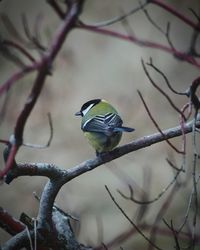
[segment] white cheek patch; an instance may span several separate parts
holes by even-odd
[[[82,111],[84,117],[88,111],[94,106],[94,103],[93,103],[91,104],[87,107],[87,108]]]
[[[105,103],[109,103],[105,100],[104,99],[100,100]]]

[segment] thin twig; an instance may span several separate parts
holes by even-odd
[[[27,19],[25,14],[22,14],[22,22],[24,30],[25,33],[27,37],[31,44],[33,44],[35,47],[36,48],[41,52],[44,52],[46,49],[41,43],[38,39],[40,37],[37,37],[38,31],[37,34],[33,34],[32,36]]]
[[[65,14],[58,4],[55,0],[47,0],[48,3],[54,10],[61,19],[64,19],[65,15]]]
[[[198,68],[200,68],[200,64],[193,56],[189,55],[188,54],[178,50],[172,50],[172,48],[162,44],[147,40],[143,39],[141,39],[132,34],[133,35],[128,34],[128,35],[118,32],[111,30],[110,30],[103,28],[98,28],[88,25],[87,25],[80,22],[76,24],[76,27],[82,29],[86,30],[100,34],[117,38],[121,40],[130,41],[128,42],[134,43],[140,46],[144,47],[148,47],[154,49],[160,50],[170,54],[173,55],[181,60],[185,61],[197,67]]]
[[[144,205],[148,205],[157,201],[164,195],[167,191],[176,181],[181,171],[177,171],[177,172],[173,178],[163,190],[154,198],[150,200],[138,200],[134,198],[134,193],[132,188],[129,184],[129,187],[130,195],[128,196],[124,194],[119,190],[117,190],[120,195],[125,199],[132,201],[137,204]]]
[[[27,226],[26,229],[26,230],[29,241],[30,245],[30,249],[33,250],[34,250],[33,245],[32,239],[30,233],[29,229],[28,228]]]
[[[173,15],[177,17],[182,21],[188,25],[193,28],[197,28],[200,32],[200,27],[197,27],[196,23],[192,21],[192,20],[188,18],[183,14],[177,11],[178,10],[174,8],[167,3],[166,3],[162,0],[151,0],[150,3],[158,6],[162,8],[167,11]]]
[[[164,202],[156,215],[155,221],[154,222],[151,228],[150,233],[150,240],[153,242],[157,241],[156,240],[158,228],[158,224],[163,217],[164,215],[167,211],[170,205],[171,205],[174,198],[177,193],[178,189],[180,189],[181,186],[177,183],[179,182],[175,182],[175,184],[172,188],[165,201]],[[153,249],[151,244],[149,244],[149,246],[148,250],[149,250]],[[176,173],[181,173],[179,172],[178,172]]]
[[[150,76],[145,66],[143,60],[142,63],[143,67],[150,81],[153,85],[155,87],[164,95],[172,106],[180,115],[180,122],[182,129],[183,147],[183,151],[182,149],[183,154],[185,154],[186,146],[186,138],[184,132],[184,120],[185,122],[187,118],[185,117],[184,112],[185,110],[183,109],[179,110],[171,100],[171,98],[159,87],[158,87]],[[150,66],[163,77],[169,89],[174,93],[178,95],[183,95],[188,96],[188,91],[183,92],[179,92],[174,89],[171,85],[165,74],[154,65],[152,59],[150,59],[150,63],[147,64]]]
[[[147,112],[151,120],[159,132],[164,136],[164,135],[161,129],[158,124],[153,117],[143,97],[140,91],[138,89],[137,91],[138,93]],[[166,137],[166,141],[170,147],[174,149],[177,153],[184,154],[184,152],[179,150],[180,149],[177,149]]]
[[[33,219],[34,229],[34,250],[37,250],[37,221],[34,217]]]
[[[153,86],[167,99],[170,104],[178,113],[184,117],[184,119],[185,119],[184,115],[178,107],[174,104],[169,96],[157,85],[150,75],[147,69],[143,60],[143,59],[141,60],[142,66],[146,75]],[[146,64],[152,67],[152,62],[150,59],[150,64]]]
[[[170,37],[170,33],[171,23],[169,22],[168,21],[165,35],[169,45],[170,45],[170,46],[172,50],[172,51],[176,51],[176,50],[172,42]]]
[[[49,147],[53,138],[53,125],[51,115],[50,113],[47,114],[48,118],[48,121],[50,129],[50,135],[48,140],[46,144],[44,145],[39,145],[27,143],[24,143],[21,145],[33,148],[42,149]]]
[[[5,117],[8,106],[8,104],[10,97],[10,93],[8,89],[5,93],[5,94],[2,106],[0,112],[0,126],[3,122],[4,118]]]
[[[21,68],[24,68],[25,66],[25,64],[17,54],[7,46],[5,44],[3,41],[3,40],[0,36],[0,54],[6,59],[13,63],[17,66]]]
[[[189,9],[196,18],[198,22],[199,24],[200,22],[200,17],[194,9],[190,8]]]
[[[174,164],[173,165],[172,161],[170,161],[167,157],[166,159],[167,163],[174,169],[177,171],[180,171],[185,173],[186,172],[184,168],[183,170],[183,167],[179,168]]]
[[[146,64],[150,66],[157,72],[162,76],[165,81],[165,82],[170,90],[174,93],[174,94],[187,96],[187,92],[183,92],[177,91],[173,88],[165,74],[157,67],[153,64],[152,58],[150,58],[150,62]],[[181,113],[182,115],[182,112]]]
[[[150,23],[159,31],[165,36],[170,46],[173,51],[176,51],[174,46],[170,38],[170,22],[167,22],[166,31],[163,30],[151,17],[147,10],[148,9],[142,8],[145,15]]]
[[[29,65],[22,69],[18,70],[9,77],[9,79],[4,82],[0,87],[0,96],[6,91],[14,84],[20,79],[27,75],[27,74],[32,72],[33,71],[38,70],[36,69],[40,68],[40,62],[36,62],[38,63],[35,63],[31,65]]]
[[[193,164],[192,177],[194,193],[193,197],[194,201],[194,209],[193,222],[192,239],[192,245],[194,249],[196,239],[195,236],[196,227],[197,221],[197,216],[199,208],[198,196],[197,183],[197,172],[196,174],[197,168],[197,158],[198,152],[197,154],[196,139],[196,133],[195,129],[196,119],[196,115],[195,115],[193,127],[192,139],[193,143]]]
[[[141,0],[140,3],[141,8],[143,11],[146,17],[151,24],[159,31],[163,34],[165,35],[166,33],[152,18],[149,13],[147,9],[142,6]]]
[[[178,234],[176,230],[174,228],[172,220],[171,219],[171,224],[170,226],[164,218],[163,221],[170,230],[171,230],[174,237],[176,246],[176,250],[181,250],[178,238],[177,234]]]
[[[0,143],[2,143],[8,145],[9,143],[9,141],[8,140],[0,139]]]
[[[10,34],[13,38],[14,39],[18,41],[22,44],[27,47],[31,47],[30,44],[25,41],[21,35],[17,30],[10,19],[6,14],[2,13],[0,14],[0,18],[6,29]]]
[[[6,162],[5,167],[4,166],[3,170],[0,171],[0,181],[4,176],[5,178],[5,176],[12,167],[15,159],[15,155],[16,155],[19,148],[18,145],[14,144],[10,144],[12,145],[11,147],[11,151],[10,149],[9,155]]]
[[[92,27],[96,28],[100,28],[104,27],[109,26],[122,21],[128,17],[134,14],[140,10],[148,4],[148,2],[146,1],[142,4],[139,5],[141,6],[135,7],[129,11],[124,13],[123,15],[115,17],[111,19],[105,21],[92,24],[88,24],[84,22],[80,21],[81,24]]]
[[[150,240],[140,229],[129,217],[122,208],[117,202],[107,186],[105,185],[106,190],[108,193],[110,197],[116,206],[124,216],[137,231],[144,239],[155,248],[159,250],[163,250],[157,246],[157,245],[150,241]]]
[[[35,60],[33,56],[23,47],[19,44],[9,40],[5,39],[2,41],[4,45],[12,47],[18,50],[32,62],[35,62]]]
[[[180,233],[187,222],[189,217],[189,213],[192,205],[192,202],[194,194],[194,189],[193,189],[190,195],[190,197],[188,201],[188,204],[184,218],[182,222],[179,227],[178,226],[177,232]]]
[[[199,35],[199,29],[198,31],[195,27],[193,30],[193,34],[192,35],[190,44],[189,53],[197,57],[200,57],[200,55],[198,52],[197,54],[196,47]],[[197,27],[200,27],[200,17],[193,9],[189,8],[189,9],[197,19],[198,23],[197,22]]]

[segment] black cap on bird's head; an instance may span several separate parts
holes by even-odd
[[[87,112],[88,111],[94,106],[100,102],[101,102],[101,99],[94,99],[92,100],[91,100],[83,104],[80,110],[81,111],[76,112],[75,115],[78,116],[84,116]]]

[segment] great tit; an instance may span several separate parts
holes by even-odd
[[[96,151],[97,156],[98,154],[110,151],[117,146],[122,136],[122,132],[131,132],[135,130],[132,128],[122,126],[123,122],[115,108],[106,101],[101,99],[94,99],[89,101],[82,105],[81,110],[74,115],[78,116],[82,116],[81,128],[83,131],[85,136]]]

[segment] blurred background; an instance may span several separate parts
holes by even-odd
[[[176,90],[184,91],[199,74],[199,70],[193,66],[157,49],[142,47],[132,43],[107,36],[93,33],[84,30],[76,29],[70,33],[53,66],[53,75],[48,77],[41,95],[26,125],[24,138],[25,142],[35,144],[45,144],[48,140],[50,132],[47,115],[50,111],[53,122],[53,140],[49,148],[41,149],[21,147],[17,155],[17,162],[45,162],[52,163],[65,170],[95,156],[95,152],[88,144],[80,129],[80,119],[74,116],[84,102],[94,98],[102,98],[108,100],[119,112],[126,126],[134,127],[136,132],[124,134],[121,145],[157,131],[149,118],[137,93],[140,90],[152,113],[162,129],[166,129],[178,125],[178,115],[158,91],[151,85],[142,68],[141,59],[147,62],[151,56],[153,61],[165,74]],[[106,192],[105,185],[109,187],[116,199],[131,218],[136,219],[139,206],[123,199],[116,190],[118,189],[128,195],[128,184],[133,184],[136,196],[139,200],[141,193],[147,192],[151,200],[166,187],[173,177],[173,172],[165,160],[169,156],[179,167],[181,163],[181,156],[176,154],[166,143],[161,143],[129,154],[121,158],[100,167],[73,180],[62,188],[56,200],[57,205],[80,220],[75,226],[79,241],[85,244],[97,245],[102,242],[106,243],[121,233],[131,228],[129,223],[118,210]],[[21,14],[26,14],[30,30],[34,30],[34,22],[40,18],[40,27],[41,37],[44,45],[48,46],[60,21],[49,5],[44,1],[19,0],[17,1],[7,0],[0,3],[0,12],[7,15],[21,34],[25,37],[21,20]],[[8,185],[2,183],[0,187],[0,206],[18,218],[23,211],[32,217],[37,217],[38,204],[33,195],[34,190],[40,196],[47,179],[40,177],[20,177]],[[0,125],[0,139],[8,139],[12,133],[17,118],[21,110],[35,78],[35,74],[30,74],[15,84],[10,90],[5,116]],[[137,6],[139,1],[125,0],[111,0],[105,1],[87,0],[80,19],[87,24],[94,24],[111,19],[124,13]],[[148,12],[156,23],[165,29],[169,20],[171,24],[170,36],[175,48],[181,51],[188,51],[193,30],[170,14],[155,5],[148,5]],[[143,12],[139,11],[128,19],[129,24],[135,35],[139,38],[168,45],[165,37],[149,23]],[[176,195],[166,214],[166,219],[176,219],[178,223],[183,219],[188,203],[189,191],[186,187]],[[194,8],[197,12],[200,8],[198,0],[186,1],[163,1],[169,4],[188,17],[196,21],[189,8]],[[10,75],[17,70],[17,66],[0,55],[0,84],[3,84]],[[164,91],[169,94],[178,107],[182,107],[187,101],[186,97],[178,97],[170,92],[162,78],[154,71],[149,69],[153,78]],[[167,195],[166,193],[162,198],[148,207],[148,212],[144,221],[150,224],[154,223],[155,218]],[[147,244],[141,236],[134,236],[120,245],[127,249],[143,249]],[[168,237],[160,237],[159,244],[166,249],[172,249],[174,242]],[[105,28],[127,34],[121,22]],[[2,37],[12,39],[12,36],[0,21],[0,33]],[[0,243],[4,242],[10,236],[0,229]],[[144,176],[151,175],[151,180],[144,191]],[[181,147],[181,138],[171,140],[176,146]],[[0,156],[1,169],[4,165],[2,156]],[[3,97],[1,97],[0,105],[3,105]],[[0,145],[1,153],[5,146]],[[33,51],[34,55],[38,56],[37,52]],[[188,135],[188,146],[190,140]]]

